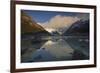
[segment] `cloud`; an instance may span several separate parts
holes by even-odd
[[[66,27],[66,28],[69,27],[75,22],[79,20],[80,20],[80,18],[71,16],[65,16],[57,15],[55,16],[48,21],[42,24],[44,25],[42,25],[44,28],[48,28],[52,29],[50,28],[54,29],[58,29]]]
[[[76,16],[81,19],[84,20],[88,20],[89,18],[89,14],[88,13],[86,14],[77,14]]]

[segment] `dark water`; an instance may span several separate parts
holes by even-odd
[[[56,37],[51,36],[53,37],[45,37],[37,38],[29,39],[25,39],[21,40],[21,62],[37,62],[52,61],[60,61],[75,60],[84,60],[89,59],[89,40],[87,36],[79,36],[81,37],[77,36],[79,37],[72,36],[74,37],[68,36],[70,37],[66,36],[61,37],[59,36],[60,37],[54,36]]]

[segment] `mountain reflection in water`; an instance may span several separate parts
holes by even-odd
[[[88,37],[84,37],[80,36],[82,37],[54,37],[56,38],[52,37],[52,38],[49,37],[45,39],[41,38],[41,40],[39,39],[40,40],[30,39],[26,40],[22,40],[21,45],[22,45],[21,48],[21,62],[37,62],[52,61],[60,61],[75,60],[84,60],[89,59],[89,42]]]

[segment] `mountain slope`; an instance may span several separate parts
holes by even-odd
[[[63,35],[89,35],[89,20],[80,20],[78,21],[73,24],[72,25],[67,31],[65,31]]]
[[[49,34],[43,27],[39,25],[34,21],[33,22],[32,18],[23,12],[21,12],[21,31],[22,35],[24,32],[24,34],[29,33],[37,33],[44,32],[48,34]]]

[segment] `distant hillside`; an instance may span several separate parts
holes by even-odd
[[[21,14],[21,33],[24,34],[29,34],[30,33],[39,35],[38,34],[38,33],[40,34],[44,33],[42,34],[49,34],[43,27],[39,25],[34,21],[33,21],[31,17],[26,14],[22,11]]]
[[[89,20],[80,20],[78,21],[73,24],[72,25],[67,31],[65,31],[63,35],[81,35],[79,36],[84,35],[89,35]]]
[[[43,28],[34,21],[32,21],[31,17],[26,14],[23,12],[21,12],[21,32],[23,33],[32,32],[45,31]]]

